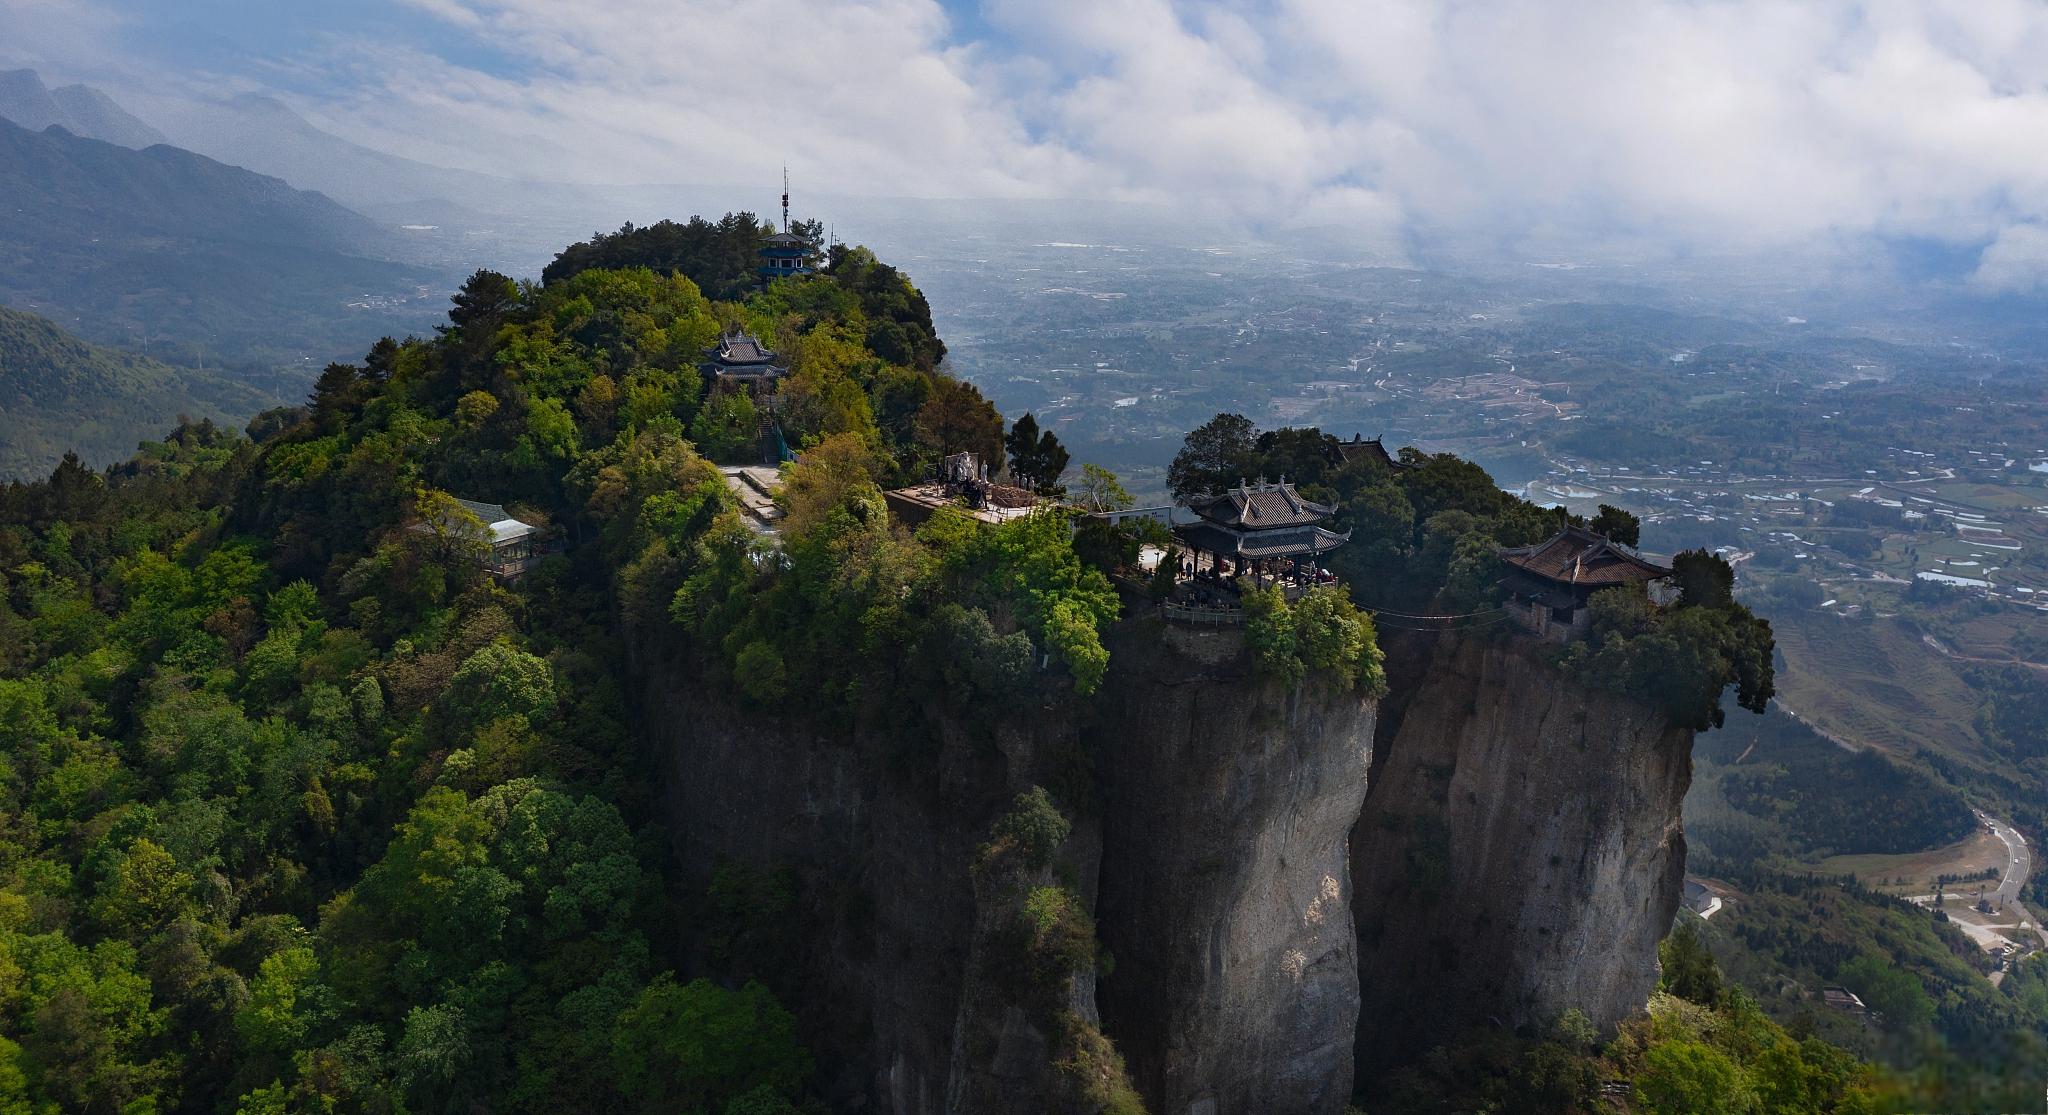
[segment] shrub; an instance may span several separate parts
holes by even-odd
[[[1275,588],[1249,590],[1243,594],[1243,605],[1246,615],[1246,640],[1258,672],[1292,686],[1299,683],[1307,671],[1299,655],[1293,614],[1281,591]]]
[[[1042,787],[1034,786],[1018,796],[1011,811],[996,822],[991,831],[991,840],[979,851],[978,862],[985,870],[1000,857],[1015,855],[1023,868],[1037,869],[1049,865],[1054,854],[1071,833],[1071,823],[1060,811]]]
[[[1718,727],[1725,721],[1720,698],[1730,684],[1736,685],[1739,706],[1761,714],[1774,692],[1773,641],[1770,625],[1731,600],[1721,604],[1689,604],[1685,601],[1719,599],[1719,579],[1710,572],[1697,574],[1684,586],[1678,607],[1659,609],[1641,593],[1620,587],[1593,593],[1589,606],[1591,621],[1588,640],[1571,646],[1563,660],[1567,670],[1603,687],[1633,696],[1662,708],[1673,725],[1698,730]]]
[[[1636,1098],[1645,1111],[1660,1115],[1737,1115],[1750,1109],[1750,1096],[1742,1072],[1734,1062],[1710,1046],[1695,1041],[1673,1040],[1654,1043],[1644,1055],[1644,1067],[1636,1083]]]
[[[742,692],[751,700],[766,703],[780,699],[785,693],[787,682],[787,670],[781,653],[771,644],[764,640],[757,639],[744,646],[736,657],[734,663],[735,677]]]
[[[1298,684],[1312,672],[1324,672],[1344,685],[1378,696],[1385,692],[1383,658],[1370,617],[1354,605],[1344,591],[1331,585],[1311,589],[1291,606],[1278,587],[1247,592],[1243,597],[1246,614],[1246,639],[1259,672],[1290,685]]]
[[[552,675],[546,662],[500,641],[481,647],[455,671],[449,687],[449,699],[453,708],[466,716],[471,723],[482,724],[513,715],[532,720],[552,712],[557,704]]]
[[[1050,885],[1033,888],[1026,896],[1020,911],[1020,921],[1025,937],[1025,952],[1032,981],[1042,993],[1054,998],[1062,996],[1074,974],[1092,967],[1095,955],[1095,928],[1078,895],[1063,886]]]
[[[1128,1077],[1123,1059],[1107,1036],[1079,1015],[1070,1011],[1061,1013],[1057,1027],[1063,1036],[1056,1055],[1055,1067],[1074,1081],[1089,1109],[1104,1115],[1145,1115],[1145,1107]]]
[[[1659,958],[1662,969],[1661,986],[1672,995],[1707,1006],[1717,1005],[1722,999],[1722,979],[1717,964],[1692,922],[1683,920],[1659,946]]]
[[[1312,588],[1293,607],[1297,650],[1308,671],[1327,671],[1337,678],[1377,696],[1385,691],[1382,655],[1371,618],[1355,606],[1344,591],[1331,585]]]
[[[810,1058],[796,1042],[794,1018],[757,982],[729,992],[702,978],[680,986],[666,973],[652,981],[617,1018],[611,1040],[612,1066],[620,1090],[647,1111],[714,1110],[737,1098],[764,1089],[785,1097],[795,1094],[811,1067]]]

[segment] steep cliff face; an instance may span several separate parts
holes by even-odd
[[[806,1035],[822,1055],[826,1089],[844,1102],[901,1115],[931,1115],[964,1110],[1034,1112],[1063,1110],[1048,1098],[1058,1084],[1041,1052],[1050,1039],[1002,1003],[1003,990],[986,986],[992,965],[974,960],[1000,911],[978,906],[969,868],[992,823],[1023,787],[1050,780],[1056,755],[1072,744],[1073,727],[1061,717],[1024,719],[983,732],[944,720],[831,731],[746,711],[692,683],[684,669],[652,670],[646,702],[649,728],[666,767],[662,793],[678,857],[691,890],[700,894],[722,867],[792,872],[795,907],[782,915],[800,923],[793,972],[778,973],[800,1009]],[[1093,826],[1083,823],[1068,842],[1061,864],[1092,892],[1097,843]],[[978,1108],[949,1102],[948,1094],[998,1097]]]
[[[801,1009],[829,1091],[843,1106],[906,1115],[1100,1111],[1103,1072],[1098,1019],[1153,1115],[1224,1115],[1249,1111],[1335,1115],[1351,1094],[1354,1066],[1369,1075],[1474,1026],[1542,1024],[1572,1005],[1608,1025],[1639,1008],[1656,979],[1655,947],[1674,915],[1684,868],[1679,806],[1690,777],[1689,735],[1630,701],[1567,683],[1527,645],[1454,639],[1393,646],[1387,706],[1313,682],[1293,691],[1255,677],[1236,631],[1191,629],[1137,617],[1112,631],[1110,679],[1094,699],[973,722],[939,711],[830,731],[741,709],[676,666],[650,669],[645,719],[666,765],[663,793],[680,860],[694,894],[730,865],[786,871],[796,880],[790,950],[776,973]],[[1064,889],[1091,912],[1111,965],[1099,980],[1083,965],[1052,1001],[1019,976],[1026,897],[1040,888]],[[971,868],[994,823],[1030,785],[1049,786],[1074,825],[1053,861],[993,884]],[[698,951],[716,954],[715,934],[692,922]]]
[[[1393,657],[1396,707],[1377,744],[1371,793],[1352,837],[1353,898],[1359,935],[1361,1014],[1357,1035],[1359,1064],[1366,1073],[1425,1050],[1470,1026],[1545,1024],[1570,1006],[1607,1027],[1641,1007],[1657,978],[1656,947],[1677,911],[1685,863],[1679,807],[1690,780],[1690,732],[1668,727],[1661,715],[1630,700],[1571,684],[1523,643],[1448,637],[1405,645]]]
[[[1121,1047],[1135,1082],[1157,1115],[1340,1112],[1350,1094],[1353,1027],[1357,1017],[1357,962],[1348,899],[1347,837],[1364,801],[1375,712],[1373,701],[1311,683],[1294,691],[1253,677],[1238,632],[1167,626],[1154,622],[1129,625],[1112,645],[1114,677],[1102,696],[1106,715],[1095,754],[1105,797],[1099,931],[1116,964],[1099,993],[1105,1026]]]
[[[698,888],[728,865],[794,871],[802,945],[795,959],[808,1036],[823,1053],[832,1091],[847,1103],[902,1114],[1093,1111],[1085,1079],[1099,1064],[1074,1065],[1074,1026],[1049,1025],[1046,1003],[1028,1007],[1016,973],[1021,894],[1057,882],[1093,908],[1115,970],[1102,980],[1078,971],[1058,1012],[1091,1030],[1099,1016],[1152,1112],[1338,1112],[1349,1093],[1358,976],[1348,897],[1347,837],[1363,802],[1374,719],[1371,701],[1311,685],[1297,691],[1254,679],[1236,633],[1196,633],[1140,618],[1113,633],[1110,683],[1076,715],[1051,709],[974,728],[936,714],[922,721],[827,732],[746,711],[692,684],[682,668],[651,669],[646,721],[667,767],[662,791],[685,875]],[[969,869],[995,820],[1032,784],[1051,786],[1075,822],[1055,864],[996,888]]]

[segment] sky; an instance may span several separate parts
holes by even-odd
[[[518,176],[581,181],[759,185],[787,165],[798,180],[871,196],[1081,198],[1144,202],[1254,222],[1509,237],[1551,232],[1696,250],[1788,251],[1854,237],[1960,246],[1977,258],[1973,281],[1992,290],[2037,288],[2048,270],[2048,4],[2012,1],[1864,3],[1845,0],[1259,0],[1237,4],[1146,0],[366,0],[339,5],[301,0],[0,0],[0,64],[36,66],[49,80],[99,83],[120,97],[200,99],[263,90],[346,138],[425,161]]]

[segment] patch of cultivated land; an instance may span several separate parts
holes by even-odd
[[[2039,487],[2031,486],[1997,485],[1964,481],[1949,481],[1924,486],[1933,490],[1936,498],[1987,513],[2026,509],[2041,505],[2044,501]]]
[[[1969,617],[1954,628],[1952,637],[1945,641],[1955,653],[1994,662],[2014,661],[2014,642],[2021,634],[2041,631],[2043,622],[2038,615],[2014,610],[2003,610]]]
[[[1980,826],[1964,839],[1942,847],[1910,853],[1888,855],[1864,854],[1831,856],[1810,866],[1814,872],[1831,875],[1851,875],[1870,888],[1904,896],[1932,893],[1939,876],[1969,877],[1991,869],[2003,871],[2009,856],[2004,842]],[[1956,897],[1997,886],[1996,880],[1950,885],[1950,893]]]
[[[1986,746],[1973,725],[1979,697],[1958,674],[1957,665],[1930,650],[1913,634],[1886,619],[1865,623],[1814,610],[1773,615],[1773,629],[1787,665],[1776,678],[1781,702],[1822,733],[1851,746],[1868,746],[1908,758],[1924,748],[1979,769],[1997,769],[2002,763]]]
[[[1987,951],[2010,959],[2039,949],[2044,941],[2030,911],[2020,903],[2001,896],[2001,884],[2012,871],[2008,846],[1999,836],[1980,826],[1969,837],[1944,847],[1899,855],[1846,855],[1830,857],[1808,867],[1817,873],[1854,876],[1868,887],[1946,912],[1951,922]],[[1998,873],[1990,879],[1970,878],[1989,871]],[[2003,969],[1991,977],[1995,984],[2002,978]],[[1968,881],[1938,882],[1943,877]]]

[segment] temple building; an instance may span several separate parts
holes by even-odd
[[[1230,561],[1238,572],[1249,564],[1272,559],[1289,559],[1310,563],[1348,541],[1351,533],[1337,534],[1319,525],[1336,513],[1334,508],[1303,499],[1283,477],[1279,483],[1240,484],[1215,496],[1190,501],[1188,506],[1198,520],[1173,528],[1177,539],[1192,552],[1198,569],[1202,555]]]
[[[757,338],[747,333],[723,334],[718,344],[710,350],[703,369],[714,385],[744,386],[759,393],[773,393],[780,378],[787,374],[787,368],[778,364],[778,354],[765,348]]]
[[[1355,434],[1351,441],[1337,441],[1331,451],[1332,463],[1340,467],[1353,461],[1363,459],[1372,461],[1389,469],[1399,469],[1408,467],[1386,449],[1381,438],[1364,439],[1362,434]]]
[[[1509,597],[1508,610],[1522,626],[1542,638],[1562,643],[1585,633],[1591,620],[1586,605],[1594,592],[1617,587],[1647,592],[1652,584],[1670,578],[1672,569],[1649,560],[1624,546],[1585,528],[1569,527],[1540,544],[1502,549],[1499,554],[1508,571],[1503,581]]]

